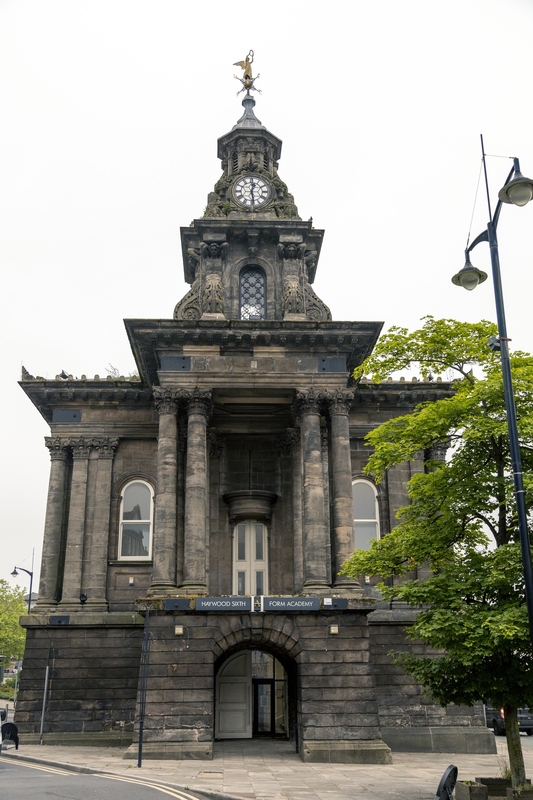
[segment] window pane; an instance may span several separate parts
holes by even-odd
[[[123,500],[123,520],[150,520],[151,516],[150,511],[151,493],[149,488],[145,484],[139,483],[132,483],[126,487]]]
[[[273,667],[274,657],[263,651],[252,650],[252,678],[273,678]]]
[[[370,522],[354,522],[355,542],[355,547],[358,549],[368,550],[372,540],[377,538],[377,524]]]
[[[264,573],[261,571],[256,571],[256,595],[264,595]]]
[[[149,546],[150,526],[147,522],[134,525],[128,523],[124,523],[122,528],[121,557],[149,557]]]
[[[264,530],[262,525],[255,525],[255,544],[256,554],[255,556],[256,560],[264,560],[264,553],[263,542],[264,541],[263,530]]]
[[[375,491],[372,485],[366,482],[356,482],[352,486],[354,506],[354,519],[376,519],[376,502]]]
[[[246,560],[245,532],[246,533],[245,525],[239,525],[237,531],[238,542],[237,543],[237,560]]]
[[[237,572],[237,595],[241,596],[245,595],[245,572]]]

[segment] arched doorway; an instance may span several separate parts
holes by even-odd
[[[239,650],[220,665],[216,678],[215,717],[215,739],[232,739],[257,737],[278,738],[289,738],[290,730],[290,699],[292,682],[283,664],[275,655],[260,649]]]

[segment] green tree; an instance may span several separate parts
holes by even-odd
[[[514,788],[526,782],[517,718],[517,707],[533,706],[533,654],[528,624],[499,354],[489,349],[487,339],[497,333],[494,325],[484,321],[474,324],[425,317],[422,328],[410,334],[404,328],[392,328],[377,344],[374,354],[358,370],[377,381],[401,369],[416,367],[426,379],[443,374],[454,381],[454,396],[415,407],[413,413],[387,421],[367,436],[367,444],[373,448],[366,470],[378,483],[390,467],[413,458],[422,451],[426,456],[424,472],[415,474],[408,484],[409,505],[398,512],[398,525],[367,551],[357,550],[342,568],[349,575],[403,576],[418,566],[430,567],[431,577],[425,580],[406,579],[379,584],[384,600],[402,600],[420,611],[408,634],[436,649],[433,658],[404,653],[395,655],[395,661],[430,691],[439,703],[471,704],[487,699],[505,709],[507,745]],[[533,357],[519,352],[511,357],[528,513],[533,504]],[[448,444],[447,461],[431,460],[432,447]]]
[[[24,589],[17,587],[11,587],[6,580],[0,579],[0,653],[5,656],[6,662],[13,658],[22,658],[25,642],[25,631],[19,624],[19,617],[27,612],[27,605],[24,599]]]

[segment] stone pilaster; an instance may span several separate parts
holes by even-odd
[[[206,532],[208,515],[207,496],[207,421],[211,408],[211,391],[195,389],[191,392],[181,394],[187,402],[188,411],[185,492],[184,549],[183,578],[181,589],[190,594],[207,594],[206,551]]]
[[[56,605],[58,601],[59,579],[59,572],[61,556],[61,541],[66,500],[68,465],[68,451],[64,441],[59,438],[45,437],[45,444],[50,453],[51,463],[44,531],[43,547],[39,589],[39,598],[35,606],[41,608]]]
[[[159,388],[154,390],[154,401],[159,414],[159,425],[157,463],[157,490],[155,501],[153,548],[153,565],[152,580],[148,594],[157,595],[177,591],[176,573],[177,569],[177,397],[175,392]]]
[[[104,438],[92,440],[93,447],[98,451],[96,475],[94,517],[92,530],[86,545],[86,557],[82,585],[82,591],[87,597],[83,610],[100,611],[106,611],[108,607],[107,600],[107,569],[113,460],[119,439]]]
[[[327,562],[327,540],[324,506],[324,490],[321,445],[320,413],[323,400],[323,393],[310,390],[297,393],[297,405],[301,420],[302,455],[303,463],[303,552],[304,578],[303,592],[307,594],[325,592],[331,587],[328,580],[330,571]]]
[[[331,424],[332,514],[333,559],[334,573],[334,588],[362,591],[356,580],[338,574],[342,565],[354,550],[352,481],[349,427],[349,413],[354,394],[351,390],[339,390],[326,398]]]
[[[73,463],[66,543],[62,595],[60,605],[64,611],[81,611],[81,603],[80,598],[82,583],[83,556],[85,540],[86,508],[89,459],[93,441],[80,437],[76,439],[69,439],[69,445],[72,451]]]

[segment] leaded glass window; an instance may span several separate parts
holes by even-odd
[[[240,274],[240,318],[250,320],[258,320],[266,318],[266,279],[264,271],[258,267],[245,267]]]

